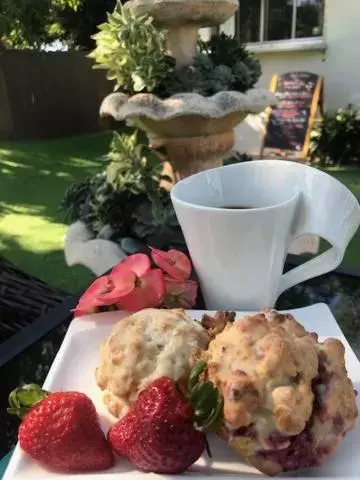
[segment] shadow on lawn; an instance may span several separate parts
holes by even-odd
[[[65,190],[73,183],[82,180],[99,170],[102,164],[101,157],[108,152],[111,135],[109,131],[105,134],[44,142],[28,143],[0,143],[0,216],[8,213],[15,208],[14,213],[21,213],[13,206],[18,206],[24,213],[32,215],[41,215],[49,219],[63,222],[63,215],[58,211],[58,207],[63,197]]]
[[[84,267],[79,265],[72,267],[68,267],[65,261],[63,250],[60,249],[48,251],[33,251],[26,249],[16,238],[5,234],[1,234],[0,254],[16,265],[23,271],[40,279],[50,285],[71,293],[77,293],[87,288],[87,287],[95,277],[89,270]]]

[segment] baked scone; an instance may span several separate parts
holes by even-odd
[[[208,361],[207,376],[221,392],[224,398],[224,421],[220,434],[234,449],[262,472],[272,476],[282,472],[320,465],[341,443],[347,431],[353,428],[357,417],[356,396],[352,383],[347,376],[344,357],[345,350],[341,342],[335,339],[329,339],[320,344],[316,334],[307,332],[291,315],[282,315],[273,310],[265,310],[257,315],[245,317],[232,323],[227,323],[210,344],[204,358]]]
[[[163,309],[145,309],[119,321],[113,328],[110,335],[102,345],[100,353],[100,362],[95,374],[97,384],[104,392],[103,400],[110,412],[117,417],[121,417],[128,411],[129,407],[136,399],[140,391],[158,377],[167,376],[178,381],[186,378],[190,370],[201,354],[202,350],[207,348],[209,341],[209,337],[206,331],[200,324],[189,317],[184,310],[180,309],[167,310]]]

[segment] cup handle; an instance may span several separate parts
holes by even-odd
[[[350,241],[356,232],[360,224],[360,208],[357,198],[343,186],[342,195],[336,195],[329,201],[328,197],[326,206],[323,201],[312,198],[312,200],[305,195],[300,198],[297,222],[293,236],[293,240],[303,235],[315,235],[328,241],[332,245],[330,249],[305,263],[289,271],[281,276],[277,294],[279,295],[291,287],[307,280],[327,273],[338,267],[342,261],[347,247]],[[328,215],[323,214],[326,211],[330,212],[331,218],[330,222]]]

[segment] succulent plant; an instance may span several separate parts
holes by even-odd
[[[132,129],[128,129],[126,133],[114,133],[109,154],[104,159],[104,170],[81,182],[70,186],[66,192],[60,206],[70,223],[81,219],[96,236],[100,236],[120,243],[124,237],[134,237],[154,246],[162,247],[166,245],[184,245],[184,240],[170,198],[168,191],[160,187],[160,180],[167,177],[162,176],[162,164],[155,151],[150,148],[145,135]]]
[[[92,37],[96,42],[97,47],[88,55],[98,63],[93,68],[107,70],[107,79],[115,81],[115,90],[119,89],[130,94],[143,91],[150,92],[154,91],[158,85],[167,75],[171,67],[176,61],[165,53],[165,32],[154,27],[151,16],[139,15],[130,10],[124,10],[120,2],[118,2],[114,12],[107,15],[107,22],[98,26],[99,32]]]
[[[146,202],[140,204],[134,212],[135,223],[133,227],[134,233],[141,239],[146,239],[147,243],[157,248],[173,247],[173,248],[186,245],[185,241],[174,210],[169,196],[166,191],[160,190],[158,196],[151,198]]]
[[[162,170],[162,165],[158,157],[154,151],[149,148],[145,135],[136,131],[128,135],[120,134],[115,132],[112,140],[110,153],[106,157],[108,162],[107,173],[108,182],[118,191],[127,191],[133,195],[150,194],[158,189]]]
[[[93,36],[97,45],[94,51],[88,56],[96,61],[94,68],[107,70],[107,79],[115,81],[115,89],[131,95],[140,92],[153,93],[162,98],[166,98],[174,94],[184,92],[193,92],[208,96],[212,95],[220,91],[227,91],[231,90],[245,92],[254,86],[261,74],[260,64],[256,57],[234,38],[223,33],[213,36],[208,42],[198,41],[198,51],[192,64],[178,69],[174,58],[166,54],[166,31],[155,28],[151,17],[137,14],[130,9],[123,9],[119,1],[114,12],[108,15],[108,21],[98,27],[100,31]]]
[[[159,90],[163,96],[175,94],[181,92],[195,92],[205,96],[209,96],[221,91],[234,91],[245,92],[254,86],[260,77],[261,73],[261,68],[259,60],[235,39],[222,33],[214,36],[207,42],[200,41],[198,45],[198,52],[194,59],[193,63],[174,71],[164,79],[159,87]]]

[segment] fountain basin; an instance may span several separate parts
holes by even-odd
[[[166,146],[168,159],[172,165],[177,179],[202,170],[218,166],[230,155],[234,142],[234,128],[250,114],[261,113],[267,106],[277,104],[275,95],[267,90],[253,89],[245,93],[231,91],[227,92],[220,92],[210,97],[204,97],[195,93],[180,93],[163,100],[151,94],[140,94],[130,97],[122,93],[113,93],[106,97],[101,106],[100,112],[101,116],[111,116],[118,121],[126,120],[147,132],[152,147]]]
[[[165,28],[178,27],[183,25],[194,26],[198,28],[215,26],[223,23],[234,15],[238,7],[238,0],[131,0],[124,5],[124,10],[131,10],[138,14],[146,14],[152,17],[156,26]]]

